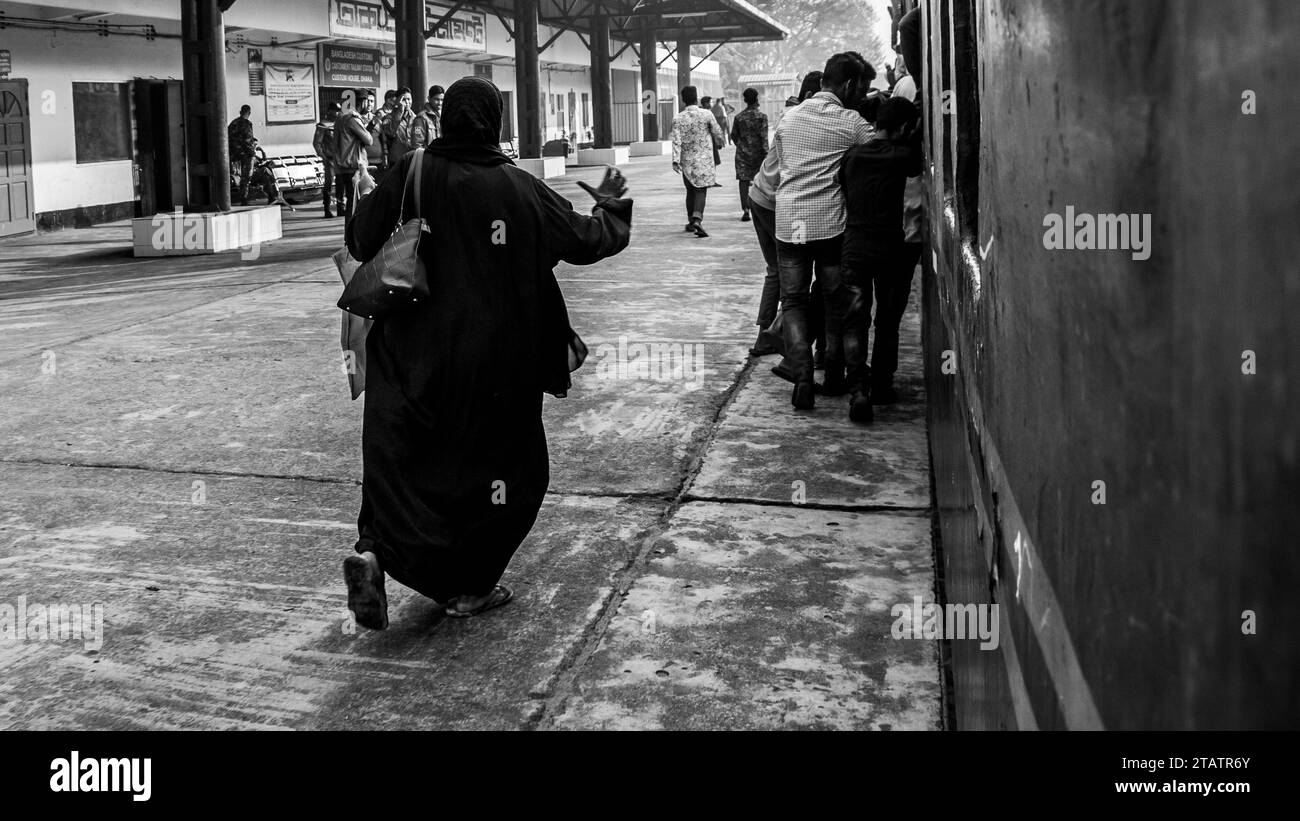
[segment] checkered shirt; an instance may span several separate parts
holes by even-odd
[[[774,139],[780,159],[779,184],[776,193],[776,237],[785,242],[810,242],[834,237],[844,232],[846,224],[844,202],[837,177],[843,155],[852,146],[868,142],[874,130],[856,111],[844,108],[835,94],[822,90],[784,114],[777,126]]]

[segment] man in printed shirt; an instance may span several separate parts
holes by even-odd
[[[709,236],[701,226],[708,188],[716,185],[714,149],[720,147],[724,138],[721,129],[713,115],[699,106],[696,86],[686,86],[680,91],[684,108],[674,118],[672,125],[672,166],[674,171],[682,174],[686,188],[686,207],[689,221],[684,228],[700,237]]]
[[[852,107],[876,75],[874,69],[856,52],[832,55],[823,71],[821,91],[786,113],[777,126],[773,143],[780,158],[779,179],[775,200],[777,246],[787,357],[796,380],[791,399],[795,409],[808,410],[814,407],[814,372],[808,316],[809,288],[815,269],[826,304],[826,373],[820,389],[829,396],[847,393],[841,323],[847,307],[847,296],[840,282],[840,255],[845,222],[844,202],[837,175],[842,157],[849,148],[868,142],[874,130]]]

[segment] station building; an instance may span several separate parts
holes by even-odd
[[[382,104],[383,92],[401,85],[394,4],[411,0],[60,0],[58,4],[0,3],[0,236],[122,219],[193,202],[194,151],[183,144],[196,129],[186,113],[183,1],[217,8],[224,45],[224,112],[212,112],[213,121],[230,122],[245,104],[251,106],[255,134],[270,156],[312,154],[313,131],[327,104],[348,89],[372,88]],[[516,0],[467,3],[415,1],[424,5],[426,78],[445,87],[467,74],[487,76],[503,91],[508,106],[501,140],[517,142],[522,157],[538,156],[538,146],[574,134],[578,144],[598,139],[599,119],[607,121],[604,140],[615,145],[666,138],[680,80],[687,76],[703,95],[723,92],[717,62],[695,54],[686,66],[678,66],[677,51],[683,42],[714,44],[736,39],[779,39],[784,29],[741,0],[606,0],[605,5],[555,0],[517,0],[536,9],[536,135],[522,140],[520,116],[527,106],[519,98]],[[611,104],[602,111],[593,80],[594,13],[604,13]],[[653,42],[655,117],[649,118],[641,93],[647,84],[640,54]],[[413,89],[417,108],[427,89]]]

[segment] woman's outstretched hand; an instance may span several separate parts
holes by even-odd
[[[618,169],[612,166],[606,166],[606,173],[599,186],[595,188],[583,181],[578,181],[578,185],[586,191],[598,202],[610,198],[619,199],[627,190],[626,180]]]

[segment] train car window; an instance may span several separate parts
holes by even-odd
[[[954,109],[951,118],[954,122],[950,155],[953,159],[959,226],[964,239],[979,243],[979,184],[980,118],[978,41],[977,37],[975,0],[957,0],[953,3],[952,36],[952,66]]]

